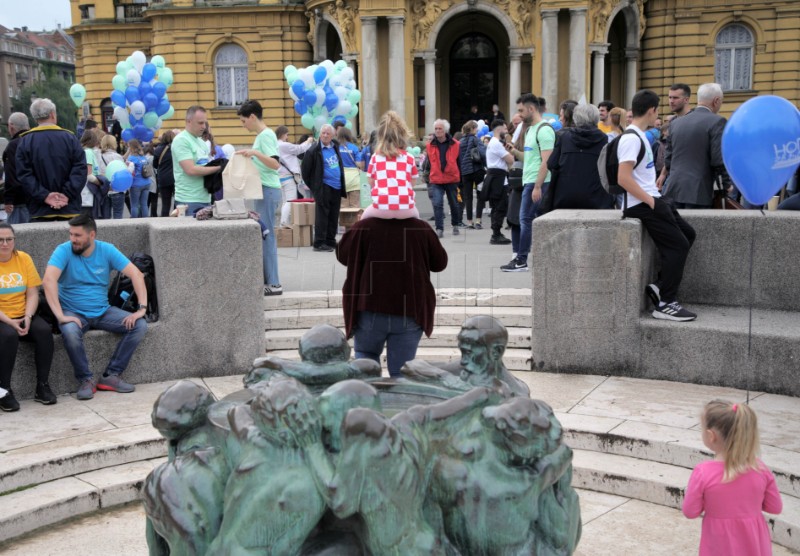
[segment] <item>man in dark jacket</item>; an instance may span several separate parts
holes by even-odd
[[[338,143],[333,139],[334,131],[331,125],[325,124],[320,130],[319,141],[305,153],[301,166],[302,179],[311,190],[316,204],[314,239],[314,251],[332,252],[335,248],[341,199],[346,197],[344,169],[339,151]]]
[[[50,99],[40,98],[31,103],[31,115],[38,123],[37,127],[20,135],[20,142],[16,152],[17,178],[25,192],[30,196],[29,208],[31,221],[45,221],[68,220],[78,215],[81,211],[81,192],[85,185],[88,177],[86,156],[77,139],[71,132],[58,126],[56,108]]]
[[[5,208],[8,215],[8,224],[21,224],[29,222],[30,218],[28,208],[29,198],[21,186],[17,176],[16,161],[16,153],[22,133],[30,129],[28,118],[24,113],[16,112],[10,115],[8,119],[8,129],[12,138],[3,153],[2,159],[5,175]]]

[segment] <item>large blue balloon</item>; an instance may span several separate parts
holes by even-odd
[[[159,103],[159,101],[157,97],[154,93],[150,92],[143,97],[142,100],[146,106],[147,110],[155,110],[155,109]]]
[[[317,96],[315,90],[310,90],[305,92],[304,96],[302,98],[306,105],[311,107],[315,105],[317,101]]]
[[[342,115],[337,115],[333,120],[334,123],[339,123],[346,124],[347,122],[346,117]]]
[[[334,93],[327,95],[325,101],[325,106],[328,111],[331,112],[335,109],[339,102],[338,96]]]
[[[125,93],[120,91],[116,90],[111,93],[110,97],[113,103],[117,106],[125,108],[126,104],[126,98]]]
[[[118,192],[123,192],[128,190],[132,185],[133,177],[128,170],[120,170],[114,174],[111,181],[111,189]],[[125,134],[124,132],[129,130],[123,130],[123,139]]]
[[[138,139],[141,141],[146,141],[145,136],[146,138],[148,129],[142,124],[138,124],[133,127],[133,133],[136,139]]]
[[[132,128],[128,128],[123,130],[122,129],[121,136],[123,140],[123,141],[128,142],[135,138],[134,133]]]
[[[170,103],[168,99],[162,98],[159,102],[155,109],[158,116],[161,116],[170,110]]]
[[[762,205],[768,202],[790,178],[800,163],[800,111],[786,99],[770,95],[751,98],[733,113],[723,132],[722,141],[723,160],[729,174],[745,198],[754,205]]]
[[[140,99],[139,92],[138,88],[133,86],[128,86],[125,92],[125,96],[127,100],[130,104]]]
[[[152,85],[152,91],[160,101],[166,92],[167,86],[163,83],[158,81]]]
[[[145,143],[152,141],[154,134],[153,130],[149,129],[147,129],[142,139]]]
[[[302,98],[304,94],[305,86],[302,80],[298,79],[292,84],[291,89],[298,97],[298,98]]]
[[[304,101],[300,100],[300,101],[295,102],[294,107],[295,111],[301,116],[307,112],[307,107]]]
[[[327,69],[321,66],[314,71],[313,76],[316,84],[322,83],[327,77]]]
[[[139,97],[140,99],[144,99],[145,95],[149,94],[152,90],[152,86],[147,82],[143,80],[142,80],[139,86],[138,87],[139,93]]]
[[[154,64],[150,63],[146,63],[143,67],[141,73],[142,81],[149,81],[154,78],[157,72],[157,68]]]

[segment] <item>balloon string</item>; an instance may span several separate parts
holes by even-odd
[[[751,356],[752,338],[753,292],[753,277],[754,259],[755,237],[755,219],[753,219],[751,229],[751,241],[749,275],[749,290],[748,303],[749,307],[748,328],[748,338],[747,359],[748,365],[754,373]],[[746,402],[748,405],[750,400],[750,375],[748,372]],[[764,213],[762,208],[762,215]]]

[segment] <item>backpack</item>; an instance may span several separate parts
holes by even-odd
[[[646,146],[640,136],[633,130],[626,130],[621,134],[614,138],[611,142],[604,146],[599,155],[597,165],[600,180],[605,191],[614,196],[622,194],[624,197],[625,208],[627,208],[627,191],[619,185],[618,180],[619,161],[618,156],[618,149],[621,138],[626,134],[634,134],[640,139],[641,145],[634,168],[638,167],[646,153]]]
[[[159,317],[154,264],[152,257],[144,253],[137,252],[130,257],[130,261],[143,273],[148,300],[145,318],[148,323],[157,321]],[[134,312],[138,302],[131,280],[121,272],[118,271],[109,288],[108,295],[110,305],[129,311]]]

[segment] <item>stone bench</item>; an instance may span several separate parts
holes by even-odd
[[[800,254],[796,247],[800,232],[800,215],[791,212],[723,211],[681,211],[697,232],[697,239],[691,251],[678,297],[681,303],[699,315],[695,322],[678,323],[653,319],[644,288],[656,274],[657,252],[638,219],[621,220],[618,211],[559,210],[535,220],[533,250],[533,367],[539,371],[606,374],[724,386],[800,396]],[[750,244],[754,245],[752,281],[752,322],[750,318]]]
[[[139,346],[124,376],[134,384],[190,377],[241,374],[247,371],[255,358],[262,355],[265,347],[263,312],[261,236],[258,224],[251,220],[219,221],[198,221],[188,218],[143,218],[98,221],[98,239],[112,243],[128,256],[138,251],[150,254],[154,259],[160,318],[158,322],[150,324],[146,337]],[[63,223],[15,225],[18,248],[30,254],[42,276],[51,253],[57,245],[68,240],[68,225]],[[35,371],[32,345],[21,344],[12,378],[12,387],[18,398],[32,398],[35,385]],[[103,373],[120,336],[101,331],[90,331],[85,341],[91,368],[96,377]],[[49,383],[57,395],[76,390],[73,371],[60,336],[55,336],[55,353]]]

